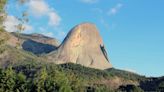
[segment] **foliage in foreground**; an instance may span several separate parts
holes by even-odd
[[[11,66],[8,67],[3,69],[1,67],[0,72],[0,92],[102,92],[102,91],[104,92],[111,89],[107,89],[104,85],[88,85],[86,81],[80,77],[79,77],[74,73],[68,72],[66,73],[61,67],[54,64],[50,64],[34,63],[25,63],[27,64],[22,64]]]
[[[58,65],[50,63],[32,62],[27,62],[25,63],[21,63],[13,65],[11,65],[5,68],[0,68],[0,92],[143,92],[143,91],[140,86],[130,85],[120,86],[118,89],[114,90],[107,85],[103,84],[95,84],[95,81],[107,78],[112,78],[112,76],[124,76],[116,73],[121,72],[120,70],[112,69],[113,70],[103,71],[89,68],[81,66],[81,65],[70,64]],[[160,91],[163,90],[163,82],[160,82],[159,86],[156,90]],[[138,76],[134,77],[135,75],[134,73],[133,77],[131,74],[131,78],[128,79],[135,79],[140,77]]]

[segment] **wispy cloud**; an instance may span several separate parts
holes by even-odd
[[[48,16],[49,16],[49,25],[54,26],[58,26],[59,25],[61,20],[60,16],[59,16],[54,12],[50,12]]]
[[[47,33],[43,33],[43,35],[50,37],[54,37],[54,34],[51,32],[45,32]]]
[[[122,8],[123,4],[121,3],[119,3],[117,4],[106,13],[109,15],[116,15],[114,14],[118,13],[118,11]]]
[[[4,22],[3,25],[4,27],[5,25],[5,30],[9,32],[13,32],[17,31],[16,26],[17,25],[21,22],[15,17],[10,15],[8,16],[7,17]],[[22,25],[25,27],[25,31],[23,32],[29,32],[33,30],[33,27],[27,24]]]
[[[136,73],[137,73],[137,71],[133,69],[125,68],[124,70],[129,72]]]
[[[81,2],[91,4],[98,2],[100,0],[81,0]]]
[[[49,6],[49,4],[45,2],[47,1],[45,0],[30,0],[29,4],[28,5],[30,14],[34,15],[33,16],[38,18],[43,17],[48,17],[48,23],[47,21],[48,26],[46,25],[41,26],[35,29],[38,29],[41,34],[51,37],[55,37],[59,39],[60,39],[61,35],[63,37],[64,32],[61,30],[58,29],[61,28],[61,18],[58,13],[57,13],[53,7]]]
[[[16,27],[15,26],[19,24],[19,21],[13,16],[7,16],[7,17],[4,22],[3,25],[5,26],[5,30],[9,32],[13,32],[16,31]]]
[[[30,25],[26,24],[23,26],[25,26],[25,30],[24,33],[29,33],[33,32],[34,28]]]
[[[31,13],[32,11],[32,14],[36,15],[34,16],[39,16],[46,15],[50,10],[49,5],[48,7],[48,3],[47,5],[43,0],[30,0],[29,5],[29,9]]]
[[[93,8],[92,11],[98,16],[95,16],[99,18],[96,18],[100,20],[98,20],[108,31],[110,27],[108,22],[106,22],[108,21],[104,19],[104,16],[106,13],[107,12],[100,8]]]
[[[59,27],[54,29],[55,30],[56,30],[54,34],[54,31],[50,30],[52,31],[46,31],[49,29],[46,27],[40,27],[38,28],[39,32],[40,33],[46,36],[50,37],[54,37],[61,41],[63,40],[63,39],[66,35],[67,34],[63,31],[61,30],[63,29]]]
[[[45,27],[40,27],[38,28],[40,33],[43,35],[50,37],[54,37],[54,33],[49,31],[47,31],[46,27],[44,28]]]
[[[59,25],[61,21],[61,18],[55,10],[54,12],[54,9],[47,4],[44,0],[30,0],[28,7],[29,7],[29,11],[36,17],[48,16],[47,17],[49,18],[49,22],[47,23],[51,26],[54,26],[55,27]]]
[[[100,18],[100,22],[108,31],[110,28],[109,23],[104,20],[106,19]]]

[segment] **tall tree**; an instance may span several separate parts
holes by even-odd
[[[4,50],[4,44],[7,39],[7,36],[4,32],[4,28],[3,23],[7,15],[5,11],[5,7],[7,3],[7,0],[0,0],[0,54],[4,52],[5,48]]]
[[[26,11],[25,10],[22,14],[21,18],[16,18],[18,19],[20,23],[17,25],[16,25],[18,36],[18,41],[19,39],[19,34],[25,30],[25,25],[28,21],[28,16],[27,18],[28,15]]]
[[[5,7],[7,3],[7,0],[0,0],[0,31],[3,31],[3,23],[6,16]]]
[[[13,70],[11,66],[10,65],[7,69],[1,72],[1,74],[0,78],[1,76],[0,81],[0,88],[2,92],[13,92],[15,84],[16,74],[14,70]]]
[[[46,92],[46,89],[44,87],[46,79],[48,75],[46,69],[47,68],[44,68],[40,70],[36,75],[36,77],[34,81],[34,84],[36,88],[35,88],[37,92]]]
[[[16,32],[17,34],[18,40],[18,42],[20,38],[20,34],[26,29],[25,25],[29,20],[28,19],[28,15],[27,11],[23,11],[25,12],[22,12],[21,17],[17,17],[18,21],[19,19],[19,24],[15,26],[17,30]],[[25,3],[29,0],[17,0],[17,1],[19,4],[20,5],[26,4]],[[17,47],[19,48],[20,47],[20,43],[17,43]]]

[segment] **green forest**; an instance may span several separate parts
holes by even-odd
[[[15,65],[14,66],[10,65],[8,67],[0,69],[0,92],[113,92],[118,91],[123,89],[112,90],[108,85],[97,83],[95,82],[105,79],[111,79],[115,76],[117,76],[127,77],[127,80],[144,80],[144,77],[138,76],[134,74],[126,72],[124,72],[128,74],[125,76],[126,75],[120,73],[121,71],[113,69],[104,71],[88,68],[84,67],[80,65],[68,64],[58,65],[46,63],[42,63],[30,62],[32,63],[27,63]],[[134,92],[143,92],[141,91],[143,90],[138,87],[133,85],[129,90],[133,91]]]

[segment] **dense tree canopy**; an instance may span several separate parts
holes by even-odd
[[[104,85],[100,85],[89,83],[89,82],[86,77],[86,79],[82,77],[79,77],[79,75],[77,73],[66,70],[66,68],[63,68],[54,64],[47,64],[32,63],[20,64],[12,66],[9,66],[5,68],[1,68],[0,71],[0,92],[87,92],[85,91],[92,92],[107,92],[111,89]],[[73,68],[74,66],[72,65],[71,67]],[[78,66],[79,68],[82,66]]]

